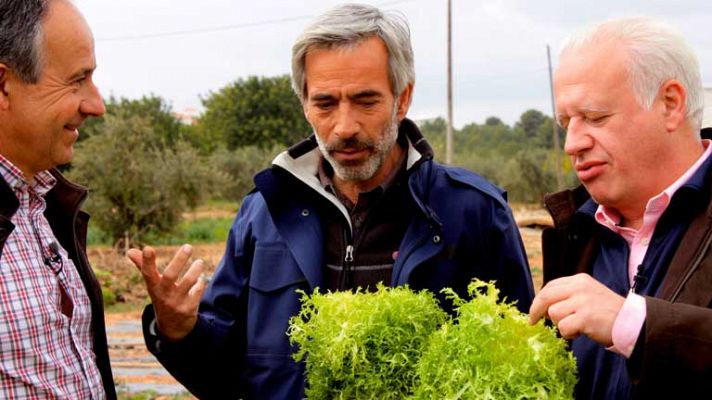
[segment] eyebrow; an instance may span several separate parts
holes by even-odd
[[[95,71],[94,67],[90,68],[85,68],[71,75],[70,80],[74,80],[79,78],[82,77],[90,75]]]
[[[360,91],[348,97],[352,99],[353,100],[359,100],[375,98],[382,98],[383,94],[380,92],[375,90],[367,89],[368,90]]]
[[[310,101],[317,102],[326,101],[330,101],[335,99],[335,96],[332,95],[327,93],[319,93],[312,96],[310,96]]]
[[[611,110],[607,108],[597,107],[582,107],[581,110],[581,112],[595,113],[605,113],[610,111]]]

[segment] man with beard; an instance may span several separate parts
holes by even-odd
[[[440,296],[440,289],[450,286],[463,296],[471,279],[495,280],[504,298],[526,311],[533,295],[531,279],[519,234],[502,191],[472,172],[441,166],[432,160],[432,150],[413,122],[405,118],[411,101],[414,81],[413,57],[407,24],[398,14],[386,14],[371,6],[345,5],[325,13],[306,29],[293,46],[292,83],[315,134],[276,157],[272,167],[255,176],[256,189],[244,199],[228,240],[226,253],[203,297],[202,263],[196,260],[181,279],[177,279],[192,250],[186,244],[161,274],[157,273],[153,249],[133,250],[129,255],[143,273],[153,303],[144,314],[144,331],[148,348],[175,377],[200,398],[300,399],[304,397],[304,363],[295,363],[286,333],[289,319],[301,308],[297,288],[310,294],[317,286],[322,290],[374,289],[379,281],[392,286],[408,284],[413,289],[428,289]]]

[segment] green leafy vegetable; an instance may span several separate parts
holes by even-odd
[[[299,344],[299,351],[293,355],[298,362],[307,357],[306,369],[308,378],[307,397],[311,399],[401,399],[412,391],[417,372],[414,367],[428,338],[447,318],[447,314],[441,310],[432,294],[424,291],[416,293],[405,287],[387,289],[380,284],[375,293],[345,291],[323,294],[316,292],[310,296],[304,294],[302,298],[303,306],[300,314],[291,319],[288,334],[292,343]]]
[[[445,324],[433,335],[417,365],[420,381],[414,397],[422,399],[571,399],[576,381],[574,357],[566,349],[565,341],[556,337],[555,331],[543,325],[542,321],[533,326],[528,324],[528,318],[511,305],[497,303],[498,291],[492,283],[474,281],[467,287],[473,298],[469,301],[462,300],[451,289],[444,289],[457,308],[457,323],[451,321]]]
[[[306,360],[307,398],[314,399],[551,399],[571,398],[576,379],[574,357],[566,350],[564,341],[556,337],[555,331],[540,323],[530,327],[527,317],[510,304],[497,304],[498,292],[493,283],[475,281],[467,288],[473,299],[467,302],[450,289],[443,290],[456,307],[457,318],[452,318],[440,308],[432,293],[425,291],[415,292],[406,287],[388,288],[380,285],[374,293],[346,292],[302,294],[302,312],[290,320],[289,336],[292,343],[299,346],[293,358],[298,361]]]

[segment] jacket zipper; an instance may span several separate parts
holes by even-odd
[[[353,258],[354,248],[350,232],[344,229],[344,241],[346,244],[344,262],[342,270],[341,285],[341,290],[346,290],[351,288],[353,284],[353,278],[352,274],[353,264],[354,256]]]

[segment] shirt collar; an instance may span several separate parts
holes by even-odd
[[[703,187],[706,174],[698,174],[697,171],[705,171],[709,168],[701,168],[710,158],[712,151],[711,140],[703,139],[702,143],[705,149],[703,153],[689,169],[667,188],[660,193],[649,200],[646,206],[644,214],[655,214],[660,215],[668,206],[674,194],[682,187],[689,187],[695,189]],[[622,219],[622,217],[617,210],[602,205],[598,205],[594,215],[597,222],[612,229],[616,230]]]
[[[7,158],[0,154],[0,174],[5,181],[14,191],[24,187],[29,187],[37,194],[42,197],[56,184],[56,179],[48,170],[42,171],[36,174],[32,182],[28,183],[22,171],[18,168],[9,160]]]

